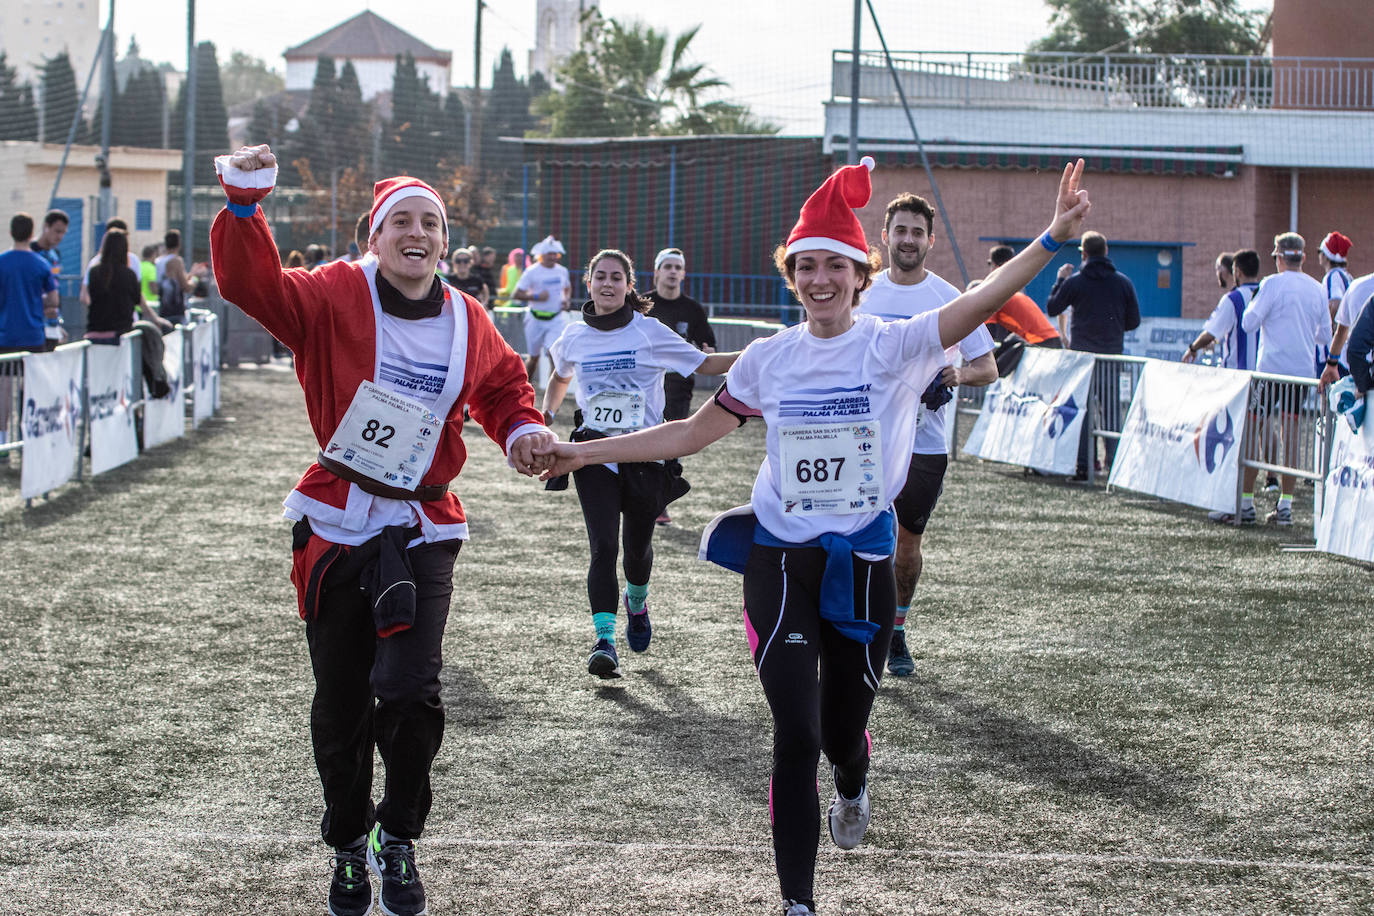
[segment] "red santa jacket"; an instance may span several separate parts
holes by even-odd
[[[321,448],[327,445],[362,381],[378,379],[381,355],[378,330],[382,312],[375,285],[376,260],[334,261],[314,271],[281,268],[278,250],[262,211],[254,205],[271,187],[241,190],[222,177],[231,205],[218,214],[211,229],[212,263],[221,296],[247,313],[292,350],[312,429]],[[446,422],[420,483],[446,485],[458,476],[467,455],[462,433],[464,404],[489,437],[505,448],[518,436],[544,428],[522,360],[501,337],[483,308],[474,298],[445,286],[445,292],[454,307],[455,331],[448,378],[433,411]],[[316,464],[311,464],[287,500],[287,506],[326,523],[349,528],[361,527],[373,497]],[[466,520],[460,500],[450,491],[443,499],[421,503],[426,540],[467,537]]]

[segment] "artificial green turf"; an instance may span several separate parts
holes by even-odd
[[[823,835],[816,890],[823,915],[918,913],[1360,913],[1374,910],[1374,801],[1370,788],[1370,571],[1335,558],[1277,550],[1310,523],[1310,490],[1300,491],[1293,532],[1208,526],[1200,512],[1137,496],[1024,478],[1014,468],[956,461],[926,540],[926,570],[908,628],[918,674],[886,679],[874,713],[873,825],[862,849],[842,854]],[[279,502],[315,452],[294,378],[280,368],[225,373],[223,414],[191,437],[24,510],[17,497],[18,467],[0,468],[0,691],[1,897],[31,913],[323,913],[327,852],[318,841],[319,793],[308,741],[309,666],[287,576],[288,535]],[[694,488],[655,537],[654,645],[643,657],[624,651],[625,679],[606,685],[584,672],[593,633],[585,599],[585,535],[574,492],[552,493],[506,469],[497,449],[469,425],[470,463],[457,483],[474,535],[460,555],[445,654],[446,741],[435,767],[435,806],[419,856],[434,914],[774,914],[776,897],[765,804],[771,728],[741,628],[739,577],[695,561],[697,535],[713,513],[746,500],[762,447],[762,427],[753,423],[685,463]]]

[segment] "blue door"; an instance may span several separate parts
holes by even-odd
[[[62,267],[62,285],[61,294],[76,296],[79,292],[80,278],[84,271],[84,262],[82,256],[82,240],[84,228],[84,201],[80,198],[60,198],[53,198],[52,206],[67,213],[69,217],[68,231],[58,247],[58,251]],[[76,285],[70,291],[66,288],[73,283]]]
[[[1118,271],[1128,277],[1134,285],[1142,317],[1181,317],[1181,256],[1184,243],[1167,243],[1120,241],[1109,241],[1108,256]],[[1081,254],[1076,244],[1066,244],[1026,288],[1026,293],[1042,307],[1046,306],[1059,267],[1067,263],[1077,269],[1081,261]],[[1026,239],[1004,240],[982,238],[982,241],[1000,241],[1020,251],[1027,243]]]

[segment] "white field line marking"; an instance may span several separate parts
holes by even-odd
[[[1156,866],[1187,868],[1226,868],[1344,874],[1374,880],[1374,865],[1283,860],[1150,856],[1051,852],[1034,853],[925,848],[894,850],[861,847],[845,855],[897,859],[961,859],[984,862]],[[59,841],[82,840],[95,842],[134,843],[164,846],[170,841],[224,845],[312,845],[320,842],[317,836],[305,835],[172,830],[137,833],[114,829],[84,830],[18,829],[6,829],[7,838],[17,841]],[[483,847],[549,849],[600,849],[633,852],[708,852],[745,855],[771,855],[772,849],[764,845],[614,842],[589,840],[513,840],[435,835],[422,839],[423,847]]]

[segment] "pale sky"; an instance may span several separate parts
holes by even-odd
[[[822,129],[821,103],[829,97],[831,51],[852,45],[853,4],[848,0],[793,0],[787,6],[750,0],[697,0],[682,4],[648,3],[638,0],[601,0],[603,13],[621,19],[635,18],[674,36],[699,23],[702,27],[692,44],[697,59],[731,84],[730,97],[780,124],[791,134],[818,134]],[[232,50],[244,50],[284,74],[282,52],[373,6],[380,15],[434,47],[451,51],[454,84],[472,84],[475,0],[453,0],[384,5],[354,0],[292,0],[249,8],[234,4],[197,3],[196,40],[213,40],[222,63]],[[1039,0],[972,0],[935,2],[912,0],[872,0],[880,23],[891,50],[1019,51],[1047,30],[1048,11]],[[115,0],[115,31],[120,55],[135,36],[144,57],[186,68],[186,6],[164,0]],[[488,85],[493,64],[503,47],[511,48],[518,74],[524,75],[535,29],[535,0],[491,0],[483,13],[482,82]],[[866,50],[881,47],[865,6],[862,44]],[[103,24],[109,0],[101,3]]]

